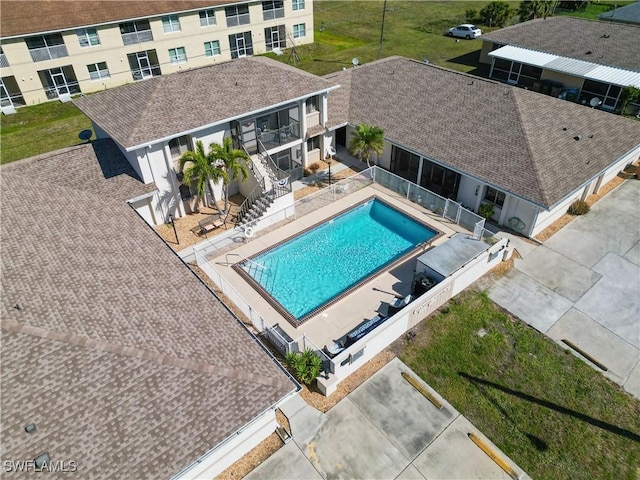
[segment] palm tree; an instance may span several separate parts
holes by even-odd
[[[350,146],[352,153],[358,157],[361,161],[366,161],[368,166],[371,167],[369,161],[371,154],[376,153],[378,157],[382,154],[384,147],[384,131],[379,127],[364,123],[357,126],[350,142]]]
[[[231,137],[225,137],[222,145],[213,142],[210,146],[210,151],[217,165],[225,169],[225,176],[223,180],[224,208],[226,214],[229,210],[229,195],[228,186],[231,181],[237,178],[244,182],[248,176],[248,172],[247,161],[251,161],[249,155],[243,150],[234,148]]]
[[[217,157],[213,153],[213,149],[211,146],[207,155],[205,152],[202,141],[197,140],[195,151],[186,151],[181,157],[179,161],[179,168],[183,175],[182,183],[189,187],[194,180],[196,183],[198,200],[196,203],[196,211],[201,199],[205,204],[205,188],[208,187],[211,198],[216,209],[220,212],[211,183],[216,182],[222,179],[224,183],[228,176],[226,171],[221,165],[216,162]]]

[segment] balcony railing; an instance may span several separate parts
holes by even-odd
[[[100,69],[102,70],[92,71],[94,72],[89,72],[90,80],[94,81],[111,77],[110,76],[109,71],[108,69]]]
[[[68,56],[68,52],[65,45],[54,45],[40,48],[30,49],[31,58],[35,62],[45,61],[51,59],[60,58]]]
[[[1,53],[3,54],[0,54],[0,67],[5,68],[9,67],[9,63],[7,59],[5,54]]]
[[[264,21],[271,20],[278,18],[284,18],[284,8],[274,8],[276,9],[267,10],[263,11],[263,17]]]
[[[229,17],[226,18],[227,26],[228,27],[232,27],[241,25],[245,25],[250,23],[250,16],[247,12],[247,14],[241,14]]]
[[[121,34],[124,45],[129,45],[141,43],[151,41],[153,41],[153,36],[151,30],[145,30],[136,32],[129,33],[125,33]]]

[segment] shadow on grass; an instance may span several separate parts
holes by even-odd
[[[448,62],[456,64],[468,66],[475,67],[474,69],[468,72],[468,73],[476,76],[485,78],[489,78],[490,68],[490,64],[484,64],[479,62],[480,50],[477,50],[460,56],[449,59]]]
[[[565,415],[568,415],[615,434],[632,440],[636,442],[640,442],[640,435],[626,429],[617,426],[594,418],[584,414],[553,403],[516,390],[511,389],[490,381],[469,375],[463,372],[458,372],[458,375],[468,380],[477,386],[481,385],[493,388],[522,399],[542,406],[558,412]]]

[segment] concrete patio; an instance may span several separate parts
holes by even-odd
[[[590,357],[607,368],[606,372],[576,351],[572,351],[636,397],[640,398],[640,212],[640,181],[628,180],[593,206],[588,214],[577,218],[553,236],[542,246],[516,246],[523,259],[515,261],[515,268],[490,288],[490,298],[528,324],[547,335],[564,348],[569,348],[563,340],[568,340]]]

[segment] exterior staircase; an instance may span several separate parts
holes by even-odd
[[[291,186],[289,181],[283,182],[283,179],[287,179],[289,175],[277,167],[262,145],[263,151],[251,156],[251,160],[250,169],[253,173],[258,183],[254,189],[245,200],[238,210],[238,224],[244,225],[255,221],[262,217],[274,200],[281,196],[291,192]]]

